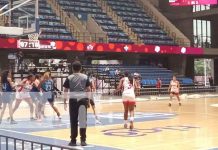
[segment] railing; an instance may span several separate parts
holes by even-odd
[[[78,149],[67,146],[62,146],[59,144],[51,144],[44,142],[40,142],[40,138],[39,138],[36,140],[31,140],[30,141],[29,136],[25,136],[14,134],[12,133],[14,132],[0,130],[0,150],[18,150],[16,149],[24,150],[28,149],[29,150],[41,149],[40,150],[48,149],[53,150],[51,149],[60,150],[76,150]]]

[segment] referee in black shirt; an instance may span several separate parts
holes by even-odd
[[[87,117],[87,107],[88,109],[90,103],[89,96],[91,90],[90,86],[90,82],[88,78],[85,74],[80,73],[82,66],[80,62],[79,61],[75,61],[72,66],[73,66],[73,74],[67,77],[67,78],[64,84],[64,105],[65,111],[67,108],[67,99],[68,101],[67,94],[70,90],[69,99],[69,111],[71,127],[71,140],[69,144],[69,146],[76,146],[76,140],[78,133],[78,120],[79,122],[80,130],[81,142],[81,146],[86,146],[86,137]]]

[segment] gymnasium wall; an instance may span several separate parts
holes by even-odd
[[[213,19],[211,23],[211,45],[212,43],[211,47],[214,48],[218,48],[218,41],[217,43],[218,39],[218,29],[217,31],[218,24],[218,20],[217,19]]]
[[[185,7],[173,7],[169,5],[169,0],[159,0],[159,8],[160,12],[164,14],[181,32],[192,41],[193,37],[193,22],[192,18],[190,14],[192,14],[192,7],[189,6]]]
[[[8,57],[8,53],[4,51],[0,51],[0,61],[1,59],[0,64],[0,72],[3,70],[8,69],[9,62]]]
[[[174,56],[169,56],[168,61],[169,69],[176,73],[178,73],[178,75],[184,75],[185,77],[186,71],[186,61],[187,63],[186,58],[187,60],[186,56],[176,55],[172,55]]]
[[[194,79],[194,57],[192,56],[187,56],[186,61],[185,73],[186,77],[188,77]]]
[[[214,83],[217,87],[218,83],[218,58],[214,59]]]

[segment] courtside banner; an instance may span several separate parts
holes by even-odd
[[[169,0],[170,5],[173,6],[182,6],[197,5],[216,5],[217,4],[217,0]]]
[[[128,53],[137,53],[158,54],[167,54],[198,55],[203,55],[204,53],[204,49],[202,48],[188,47],[174,46],[162,45],[158,45],[132,44],[128,44],[106,43],[86,43],[71,41],[65,41],[43,40],[39,40],[36,45],[36,43],[32,43],[32,41],[27,41],[13,38],[3,39],[5,38],[0,38],[0,49],[14,49],[29,50],[44,51],[42,50],[55,51],[60,51],[91,52],[107,52]]]

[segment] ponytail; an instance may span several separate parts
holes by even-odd
[[[133,85],[134,79],[132,76],[128,76],[128,78],[131,84]]]

